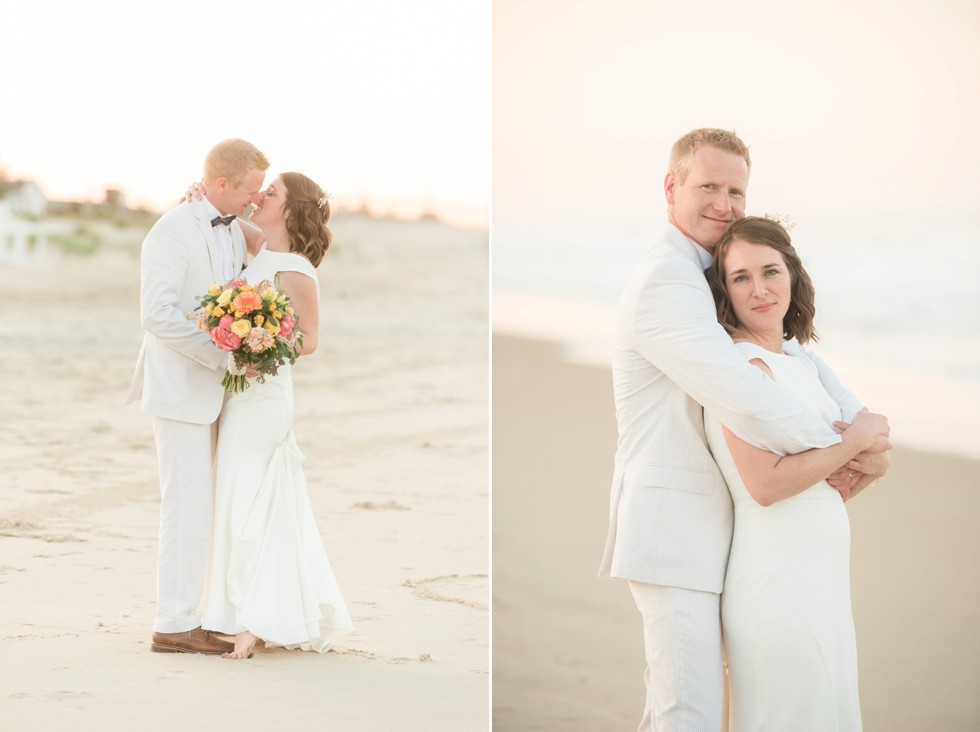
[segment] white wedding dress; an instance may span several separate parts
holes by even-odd
[[[856,646],[849,587],[850,528],[847,513],[839,493],[823,481],[792,497],[763,508],[749,494],[736,469],[719,422],[705,414],[707,441],[732,493],[735,515],[733,540],[722,597],[722,625],[730,679],[730,731],[735,732],[855,732],[861,730]],[[759,358],[769,366],[776,381],[786,386],[798,399],[830,423],[841,418],[840,409],[824,389],[813,366],[805,357],[773,353],[751,343],[737,344],[748,359]]]
[[[337,636],[353,631],[352,622],[323,546],[310,503],[302,465],[305,459],[296,443],[292,429],[294,412],[291,367],[287,364],[262,384],[251,378],[248,390],[228,395],[220,417],[216,458],[216,495],[212,558],[202,626],[228,635],[248,630],[271,646],[326,652]],[[301,255],[262,250],[242,274],[249,284],[257,285],[263,280],[274,281],[278,271],[302,272],[319,284],[312,264]]]

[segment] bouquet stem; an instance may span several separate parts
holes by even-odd
[[[221,383],[228,392],[237,393],[242,392],[249,388],[248,380],[245,374],[246,370],[245,364],[239,364],[235,353],[230,356],[226,373]]]
[[[243,375],[234,374],[229,371],[225,375],[222,381],[222,385],[225,387],[226,391],[235,393],[244,391],[250,387],[247,377]]]

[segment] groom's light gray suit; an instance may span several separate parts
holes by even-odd
[[[141,411],[152,415],[160,471],[161,493],[161,517],[157,580],[157,611],[153,630],[165,633],[183,632],[197,627],[210,537],[212,511],[212,475],[211,468],[213,428],[226,395],[220,381],[228,359],[186,315],[198,306],[198,300],[213,283],[223,284],[222,267],[225,257],[232,257],[232,271],[240,272],[246,245],[238,221],[230,223],[231,251],[222,251],[211,224],[212,212],[204,201],[195,200],[180,205],[164,214],[147,234],[141,252],[140,314],[145,334],[126,404],[141,400]]]
[[[703,406],[743,440],[783,455],[839,443],[839,435],[757,368],[749,364],[717,321],[714,302],[703,272],[711,256],[669,223],[663,235],[651,248],[630,279],[619,306],[614,336],[613,377],[619,435],[610,503],[610,523],[600,574],[658,586],[713,593],[715,605],[722,589],[732,536],[733,514],[729,492],[708,448],[703,425]],[[825,387],[840,405],[847,420],[861,407],[819,358],[807,351],[816,364]],[[707,662],[717,664],[717,678],[721,677],[720,657]],[[717,612],[707,605],[706,616],[713,614],[718,628]]]

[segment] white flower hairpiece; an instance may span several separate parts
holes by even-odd
[[[783,215],[776,213],[771,214],[767,212],[764,217],[780,225],[788,232],[794,228],[796,224],[789,216]]]
[[[324,192],[323,196],[320,197],[317,202],[319,208],[323,209],[327,202],[331,197],[331,192]]]

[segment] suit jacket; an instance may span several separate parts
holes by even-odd
[[[782,387],[748,362],[716,319],[715,307],[696,246],[677,228],[671,225],[647,253],[630,279],[619,306],[614,334],[613,377],[619,435],[610,505],[610,525],[599,575],[712,592],[722,590],[732,534],[733,512],[729,492],[707,445],[703,422],[703,406],[743,440],[783,455],[838,443],[841,436]],[[851,418],[861,406],[818,357],[807,351],[828,391],[841,406],[845,418]]]
[[[157,221],[144,240],[141,253],[140,315],[145,334],[126,404],[140,399],[142,413],[197,424],[209,424],[215,421],[223,404],[222,370],[226,367],[228,354],[218,349],[187,315],[195,309],[211,284],[223,284],[220,254],[208,211],[203,202],[195,200],[170,210]],[[234,247],[234,271],[241,271],[245,253],[244,236],[237,221],[230,225]]]

